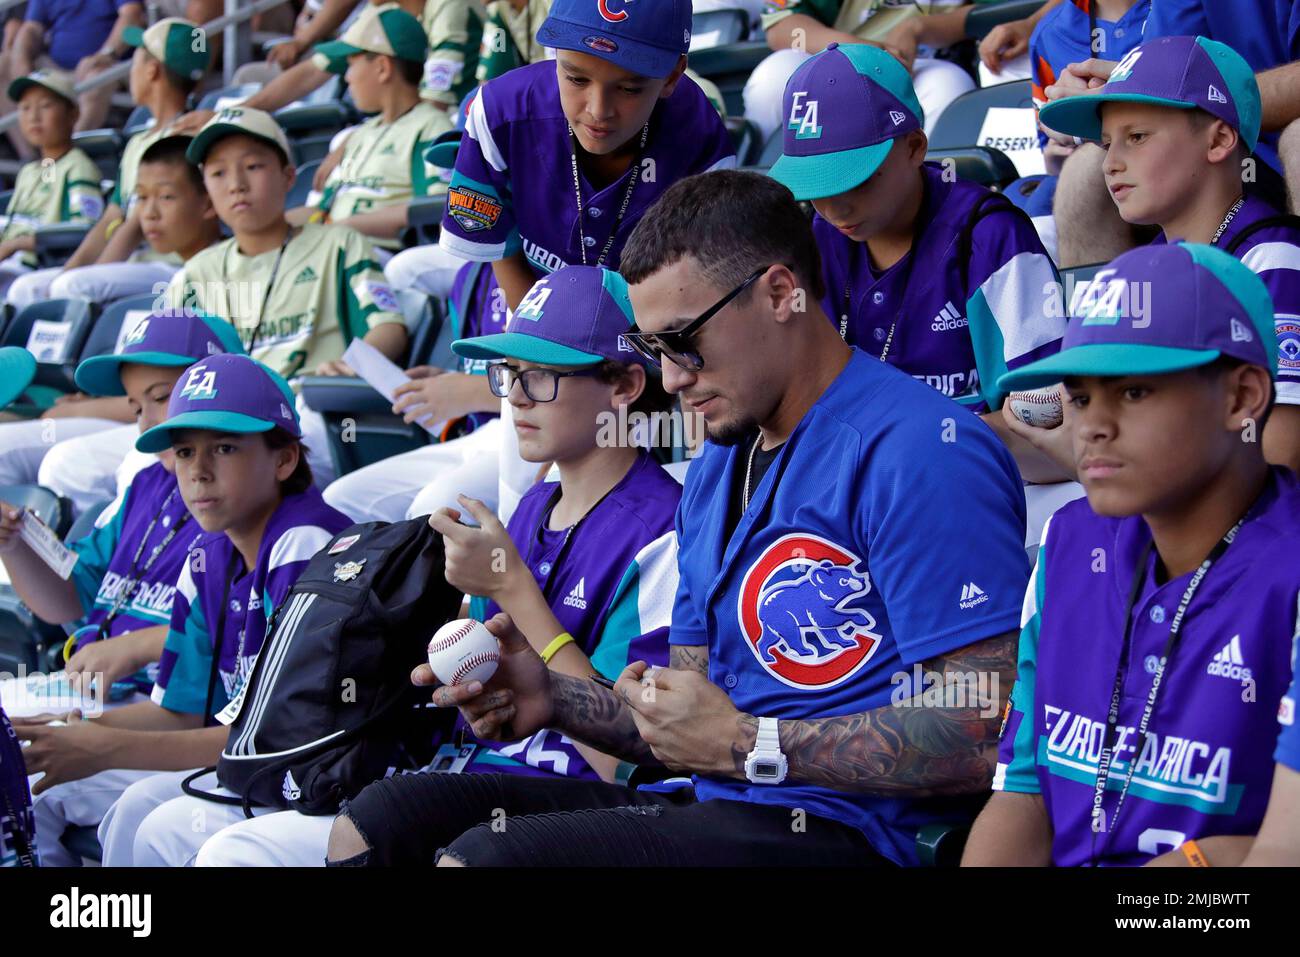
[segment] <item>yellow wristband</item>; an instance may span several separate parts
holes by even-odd
[[[1210,867],[1212,866],[1207,858],[1194,840],[1188,840],[1183,843],[1180,849],[1192,867]]]
[[[118,218],[111,222],[108,226],[105,232],[105,240],[110,239],[118,227],[122,225],[125,220],[121,218]]]
[[[69,636],[63,648],[63,659],[65,663],[71,658],[74,653],[77,642],[77,635],[75,634]]]
[[[549,643],[547,647],[542,651],[541,656],[544,663],[548,664],[559,650],[568,644],[573,643],[575,640],[571,634],[564,632],[559,635]]]

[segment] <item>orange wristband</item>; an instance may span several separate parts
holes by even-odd
[[[1188,840],[1183,843],[1180,849],[1192,867],[1199,867],[1204,868],[1212,866],[1207,858],[1197,844],[1195,840]]]

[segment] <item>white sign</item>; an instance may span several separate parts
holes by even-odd
[[[41,320],[35,320],[32,326],[26,346],[27,350],[32,353],[39,363],[59,364],[65,361],[69,336],[72,330],[70,323]]]
[[[1043,155],[1038,140],[1038,130],[1034,108],[1016,108],[996,107],[988,110],[977,140],[977,145],[1000,150],[1012,160],[1020,176],[1040,175],[1046,172]]]

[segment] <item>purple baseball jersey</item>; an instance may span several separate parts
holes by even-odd
[[[1297,613],[1296,635],[1293,639],[1291,659],[1292,671],[1292,684],[1281,700],[1278,710],[1278,722],[1282,729],[1278,739],[1277,748],[1274,756],[1276,761],[1300,773],[1300,729],[1296,722],[1296,704],[1300,694],[1300,677],[1296,667],[1300,649],[1300,606]]]
[[[20,744],[2,706],[0,706],[0,867],[19,866],[23,861],[24,856],[30,854],[35,860],[35,825],[26,771]]]
[[[1273,299],[1278,347],[1276,394],[1278,404],[1300,405],[1300,230],[1286,225],[1268,226],[1252,233],[1237,248],[1232,249],[1235,238],[1260,220],[1281,216],[1280,212],[1258,197],[1247,194],[1241,208],[1223,233],[1217,245],[1230,251],[1262,279]],[[1162,232],[1152,243],[1163,243],[1167,239]]]
[[[576,527],[566,548],[567,531],[544,528],[558,484],[541,482],[527,492],[509,522],[508,532],[557,618],[602,675],[615,679],[629,663],[639,660],[665,667],[668,661],[668,634],[677,582],[675,515],[682,487],[644,450],[615,489]],[[467,771],[562,775],[599,779],[569,738],[554,730],[544,730],[520,742],[505,745],[483,741]],[[493,603],[475,602],[476,616],[486,621],[501,610]]]
[[[671,96],[658,102],[651,117],[645,149],[630,172],[598,191],[580,174],[584,213],[581,227],[571,169],[572,148],[567,121],[561,107],[555,61],[545,61],[516,69],[484,85],[471,104],[449,191],[440,240],[441,248],[468,260],[497,261],[522,250],[539,278],[567,264],[582,265],[584,235],[587,262],[594,266],[615,227],[617,232],[604,265],[616,269],[623,246],[639,218],[672,184],[686,176],[735,165],[734,147],[716,110],[693,80],[683,77]],[[620,223],[619,216],[632,175],[639,177]]]
[[[267,621],[282,602],[313,555],[352,521],[325,503],[316,487],[284,499],[266,524],[255,567],[247,570],[230,539],[223,533],[206,533],[195,543],[179,576],[170,627],[151,700],[169,710],[186,713],[203,713],[214,648],[219,648],[218,678],[208,719],[227,705],[249,673],[264,640]]]
[[[1276,469],[1231,546],[1205,575],[1183,619],[1179,643],[1165,669],[1158,700],[1141,753],[1135,755],[1139,725],[1158,663],[1191,573],[1158,585],[1155,580],[1156,554],[1150,554],[1133,616],[1133,632],[1100,831],[1094,846],[1093,811],[1099,759],[1107,737],[1107,716],[1121,651],[1125,609],[1137,563],[1152,537],[1141,517],[1117,519],[1097,516],[1083,499],[1064,506],[1050,520],[1026,597],[1017,678],[1003,729],[994,790],[1042,795],[1053,827],[1053,862],[1063,867],[1090,864],[1136,866],[1189,840],[1216,835],[1255,835],[1270,797],[1279,705],[1291,679],[1292,638],[1296,632],[1300,571],[1293,558],[1300,543],[1300,481],[1288,470]],[[1132,767],[1134,775],[1118,822],[1113,817],[1119,792]]]
[[[947,181],[940,166],[927,163],[923,168],[925,192],[913,250],[881,274],[872,268],[865,244],[850,239],[817,214],[812,226],[823,260],[826,314],[845,332],[847,342],[879,357],[897,321],[886,362],[978,412],[1000,408],[1004,396],[995,386],[1002,373],[1058,352],[1066,321],[1057,273],[1031,222],[1021,214],[1000,208],[982,217],[971,232],[964,280],[959,241],[978,202],[991,193],[983,187],[959,180]]]
[[[500,293],[494,272],[487,264],[470,262],[461,267],[454,279],[448,298],[449,318],[453,324],[454,338],[458,339],[499,334],[505,331],[508,318],[508,313],[504,294]],[[486,376],[488,361],[460,357],[459,371],[466,374]],[[474,412],[467,416],[472,430],[499,416],[494,412]]]

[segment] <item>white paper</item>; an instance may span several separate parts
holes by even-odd
[[[20,536],[45,563],[63,579],[67,580],[78,559],[78,555],[67,548],[53,531],[31,511],[23,510],[21,517]]]
[[[391,403],[396,403],[396,389],[412,381],[401,369],[375,348],[361,339],[355,339],[343,355],[342,360],[363,379]],[[420,425],[435,435],[440,435],[447,425],[446,421],[431,424],[421,420]]]
[[[36,320],[32,326],[26,346],[38,362],[55,364],[64,362],[72,324],[47,320]]]
[[[698,34],[692,34],[689,46],[689,51],[693,51],[710,48],[718,47],[721,36],[721,30],[706,31]]]
[[[1038,130],[1034,108],[1021,108],[996,107],[988,109],[976,145],[999,149],[1012,160],[1020,176],[1039,175],[1045,173],[1045,163],[1038,141]]]

